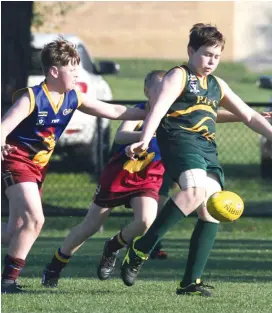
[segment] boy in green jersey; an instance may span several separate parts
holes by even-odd
[[[189,60],[187,64],[171,68],[164,77],[159,91],[155,101],[151,102],[151,109],[145,121],[140,141],[127,147],[126,152],[128,156],[133,157],[146,150],[155,131],[164,165],[171,178],[178,183],[180,190],[168,200],[146,234],[135,239],[129,247],[121,268],[121,275],[124,282],[127,286],[133,285],[141,267],[152,251],[155,245],[173,225],[182,220],[194,211],[198,212],[198,220],[191,238],[188,259],[184,275],[175,292],[180,295],[193,295],[210,296],[209,286],[205,285],[200,280],[215,240],[219,222],[210,216],[206,208],[206,202],[210,195],[223,189],[224,183],[224,174],[219,162],[215,138],[215,124],[219,105],[236,115],[246,125],[254,131],[263,135],[272,141],[272,128],[268,121],[258,113],[249,107],[237,96],[223,80],[211,74],[219,64],[221,53],[224,49],[225,39],[221,32],[213,25],[200,23],[194,25],[190,32],[188,47]]]

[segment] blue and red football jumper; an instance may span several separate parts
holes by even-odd
[[[129,206],[130,199],[134,197],[144,196],[153,198],[158,201],[158,193],[162,184],[164,169],[161,159],[156,137],[153,137],[150,143],[148,150],[140,155],[137,160],[132,160],[127,157],[125,153],[125,149],[127,145],[120,145],[118,150],[113,155],[103,170],[101,174],[94,199],[94,203],[102,207],[113,207],[122,205]],[[136,106],[137,108],[145,109],[145,102]],[[141,130],[142,125],[140,125],[134,130]]]
[[[15,103],[18,98],[27,92],[30,99],[30,115],[22,121],[6,138],[6,143],[17,147],[16,151],[5,157],[4,161],[2,161],[2,183],[5,188],[16,183],[27,182],[36,182],[40,188],[44,180],[48,163],[58,140],[65,129],[75,111],[81,105],[80,93],[75,90],[69,91],[63,94],[57,104],[54,103],[44,81],[39,85],[18,90],[13,97],[12,102]]]

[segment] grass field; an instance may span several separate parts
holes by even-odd
[[[202,298],[175,296],[176,282],[181,279],[187,257],[189,240],[195,220],[189,217],[182,226],[178,225],[165,236],[164,247],[169,253],[169,259],[165,261],[151,260],[145,264],[134,287],[129,288],[125,286],[119,278],[119,267],[124,251],[120,253],[116,272],[112,280],[101,282],[96,277],[96,267],[99,261],[104,241],[115,233],[128,222],[129,218],[119,218],[111,217],[105,225],[105,232],[94,236],[81,248],[64,271],[57,290],[44,289],[41,285],[41,275],[42,269],[62,242],[69,229],[80,221],[80,218],[47,218],[45,225],[40,237],[34,245],[28,258],[26,267],[21,275],[20,283],[26,286],[26,293],[21,295],[2,295],[2,302],[1,307],[3,313],[36,313],[40,312],[49,313],[118,313],[144,313],[148,312],[163,313],[183,312],[197,313],[201,312],[218,313],[270,313],[272,309],[271,299],[272,295],[272,236],[271,219],[260,219],[242,218],[235,223],[221,224],[216,243],[207,266],[203,280],[215,287],[212,298]],[[6,254],[6,249],[2,249],[2,255]]]
[[[234,191],[241,195],[246,202],[248,210],[246,212],[257,209],[263,211],[271,210],[272,194],[269,190],[269,185],[260,178],[259,170],[260,156],[258,135],[254,133],[241,124],[236,123],[232,124],[218,125],[217,130],[218,134],[217,138],[220,159],[224,167],[226,176],[226,188]],[[57,166],[57,170],[51,168],[45,182],[43,200],[46,205],[64,209],[68,207],[73,208],[87,208],[96,186],[96,179],[83,172],[75,172],[70,168],[69,163],[60,171]],[[113,91],[114,99],[118,99],[139,100],[144,99],[143,90],[143,80],[147,72],[154,69],[168,69],[177,64],[181,63],[180,61],[152,60],[121,60],[115,60],[120,64],[121,68],[120,74],[116,76],[107,76],[106,79],[109,83]],[[228,63],[222,63],[215,74],[226,80],[231,87],[246,101],[255,102],[267,102],[271,95],[269,91],[258,89],[256,85],[256,81],[260,74],[249,72],[242,64]],[[114,121],[111,124],[112,138],[120,122]]]

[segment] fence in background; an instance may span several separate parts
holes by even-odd
[[[261,176],[261,159],[260,136],[249,129],[241,123],[217,124],[217,142],[219,150],[219,158],[225,172],[226,180],[226,189],[236,192],[244,199],[246,207],[245,211],[245,215],[252,216],[272,216],[272,179],[267,179]],[[56,156],[52,159],[44,186],[43,195],[43,202],[45,215],[50,216],[80,216],[85,215],[94,194],[99,174],[103,168],[105,160],[104,156],[105,152],[103,129],[101,119],[97,119],[97,165],[91,172],[89,168],[82,167],[80,162],[78,163],[76,158],[64,160],[59,160]],[[121,207],[114,210],[112,214],[121,215],[132,214],[131,210]],[[114,104],[118,103],[128,105],[136,104],[145,100],[134,101],[116,100],[110,102]],[[262,110],[267,106],[272,105],[267,103],[247,103],[252,107]],[[2,215],[7,215],[7,207],[6,203],[2,201]],[[272,169],[272,164],[270,167],[270,176]]]

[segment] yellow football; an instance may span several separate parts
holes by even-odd
[[[243,201],[238,195],[233,192],[227,191],[219,191],[221,192],[217,192],[210,196],[207,202],[207,209],[211,216],[221,222],[232,222],[238,219],[242,214],[244,209],[244,205]]]

